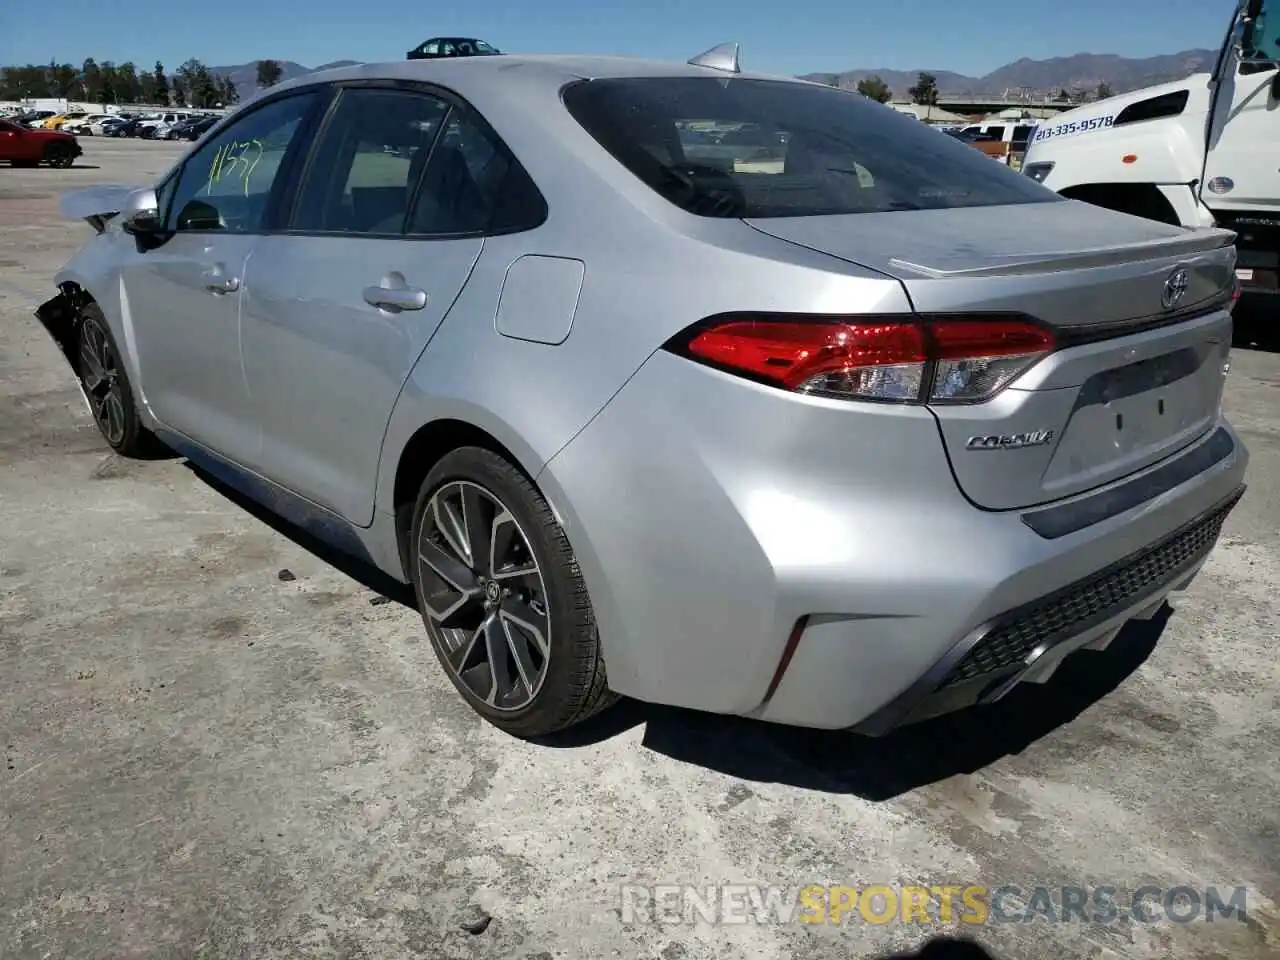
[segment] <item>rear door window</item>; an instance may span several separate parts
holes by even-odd
[[[357,88],[343,91],[316,149],[307,178],[298,196],[290,229],[312,232],[401,235],[412,196],[449,106],[438,98],[411,91]]]
[[[429,160],[409,224],[410,234],[431,236],[513,232],[535,228],[545,220],[547,213],[545,201],[530,177],[506,146],[475,114],[467,110],[453,109]]]
[[[750,218],[828,215],[1062,201],[1054,192],[990,159],[961,140],[940,135],[912,117],[885,110],[858,94],[823,86],[770,80],[687,77],[648,77],[580,81],[565,89],[563,98],[568,111],[612,156],[655,192],[688,212],[707,217]]]

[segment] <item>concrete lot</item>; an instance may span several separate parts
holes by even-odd
[[[1078,654],[1052,682],[994,707],[872,741],[625,704],[569,741],[540,746],[513,741],[483,723],[458,699],[432,656],[417,615],[363,571],[337,567],[239,506],[178,461],[126,462],[107,454],[59,355],[30,314],[52,291],[50,276],[91,231],[56,217],[59,191],[102,182],[145,182],[167,166],[181,146],[95,139],[70,171],[0,169],[0,864],[0,957],[691,958],[842,958],[880,955],[918,943],[941,928],[891,924],[662,926],[622,921],[621,883],[946,884],[1111,886],[1130,891],[1142,885],[1247,888],[1247,918],[1183,923],[994,923],[966,929],[1003,960],[1089,957],[1276,958],[1280,946],[1280,691],[1276,654],[1280,626],[1280,354],[1252,348],[1236,351],[1226,402],[1253,455],[1251,486],[1209,564],[1177,611],[1100,653]],[[481,933],[463,929],[477,908],[493,918]]]

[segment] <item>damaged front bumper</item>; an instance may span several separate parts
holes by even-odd
[[[79,357],[77,347],[77,323],[84,301],[84,296],[74,284],[67,283],[61,285],[59,293],[51,299],[41,304],[35,311],[35,315],[59,348],[75,373],[79,374]]]

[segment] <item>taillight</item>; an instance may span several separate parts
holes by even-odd
[[[691,359],[793,392],[837,398],[912,403],[974,403],[990,398],[1054,349],[1052,333],[1037,324],[1022,318],[774,317],[733,316],[695,326],[668,344],[668,348]]]

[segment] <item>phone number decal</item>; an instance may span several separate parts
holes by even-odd
[[[1043,126],[1038,129],[1033,140],[1040,141],[1062,136],[1094,131],[1111,127],[1114,122],[1114,114],[1077,121],[1072,121],[1052,126]]]

